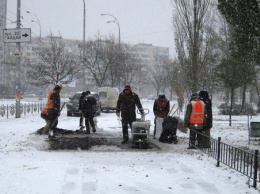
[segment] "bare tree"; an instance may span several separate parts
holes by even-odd
[[[86,57],[85,66],[88,70],[90,74],[90,76],[94,83],[99,87],[111,85],[107,83],[110,81],[110,77],[112,65],[115,61],[116,54],[114,42],[113,40],[102,40],[99,35],[98,35],[96,39],[92,40],[89,40],[86,45]]]
[[[171,75],[173,64],[168,58],[159,56],[155,56],[155,62],[156,62],[154,66],[150,68],[150,74],[149,79],[154,88],[156,89],[157,95],[161,92],[165,93],[166,88],[170,85]]]
[[[209,40],[210,36],[209,28],[212,16],[209,9],[211,4],[211,0],[173,0],[172,4],[174,8],[172,24],[173,24],[175,37],[176,46],[179,62],[183,70],[185,81],[185,88],[187,88],[189,93],[195,92],[203,86],[203,82],[207,76],[207,72],[206,67],[208,64],[208,59],[211,54],[211,45]]]
[[[184,100],[184,82],[182,68],[180,67],[180,63],[174,62],[173,69],[171,72],[171,75],[172,77],[170,81],[171,87],[171,91],[172,91],[176,94],[177,98],[178,106],[181,112],[183,110]]]
[[[135,84],[140,83],[141,80],[143,80],[143,76],[142,65],[141,60],[129,52],[129,47],[125,44],[124,44],[122,49],[121,56],[122,58],[121,63],[123,68],[121,73],[122,77],[121,79],[122,79],[123,84],[127,84],[127,83],[131,84],[131,83]]]
[[[115,86],[127,83],[131,83],[137,72],[140,65],[137,65],[137,60],[129,53],[126,51],[128,50],[127,45],[121,43],[120,48],[118,45],[113,35],[111,35],[107,38],[103,39],[100,38],[100,35],[97,35],[97,39],[88,41],[86,47],[86,57],[85,66],[88,70],[91,78],[95,84],[99,87],[106,86],[115,87]]]
[[[37,86],[42,86],[52,84],[56,84],[60,82],[66,84],[71,82],[75,80],[78,75],[79,71],[79,67],[77,61],[77,57],[73,53],[66,49],[65,43],[63,43],[61,37],[57,38],[58,37],[49,36],[49,42],[44,43],[39,49],[37,53],[40,60],[34,61],[27,65],[29,66],[29,70],[27,71],[27,75],[30,79],[31,84]]]

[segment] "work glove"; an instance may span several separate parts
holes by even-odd
[[[120,112],[118,112],[116,113],[117,117],[120,117]]]

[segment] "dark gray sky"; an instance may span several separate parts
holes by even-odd
[[[98,32],[103,36],[107,36],[111,33],[118,37],[118,26],[114,23],[106,23],[114,19],[110,16],[101,16],[102,13],[110,14],[116,17],[119,21],[121,33],[121,41],[132,44],[143,43],[152,44],[155,46],[161,46],[170,47],[171,55],[174,51],[174,40],[171,21],[172,13],[172,5],[170,4],[171,0],[85,0],[86,10],[86,39],[95,37]],[[45,36],[51,33],[55,35],[61,35],[67,39],[83,39],[83,0],[21,0],[22,27],[32,29],[32,36],[39,36],[40,33],[39,24],[30,21],[33,20],[38,21],[34,15],[25,12],[29,11],[37,16],[40,22],[42,36]],[[15,21],[16,19],[16,4],[17,0],[8,0],[7,11],[7,19]],[[9,21],[7,23],[7,28],[13,28],[16,26]]]

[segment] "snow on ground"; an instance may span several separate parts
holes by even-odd
[[[7,194],[22,194],[33,193],[44,194],[48,193],[61,194],[98,193],[102,194],[127,193],[140,193],[147,194],[170,193],[179,194],[183,193],[188,194],[228,194],[232,193],[241,194],[255,194],[260,192],[247,185],[248,180],[252,186],[252,180],[222,164],[221,167],[216,167],[216,160],[197,150],[187,150],[188,134],[178,131],[179,144],[162,144],[152,138],[151,141],[157,145],[161,146],[161,150],[138,149],[128,150],[113,146],[95,146],[88,150],[65,150],[53,151],[48,149],[48,145],[47,137],[33,134],[38,129],[45,125],[45,121],[41,119],[37,112],[35,115],[26,115],[21,118],[0,118],[0,193]],[[252,142],[248,145],[248,116],[234,117],[230,128],[227,116],[217,115],[217,109],[214,109],[214,124],[211,134],[214,138],[221,137],[222,141],[231,145],[256,149],[259,147],[258,142]],[[97,119],[98,129],[96,133],[102,135],[111,134],[116,137],[122,138],[120,124],[116,117],[115,113],[102,113]],[[74,130],[78,129],[79,117],[67,117],[64,109],[59,119],[59,128]],[[143,106],[149,109],[150,113],[145,118],[151,121],[151,133],[153,133],[153,115],[152,111],[153,101],[142,100]],[[183,113],[180,113],[180,117],[183,118]],[[4,104],[2,100],[0,104]]]

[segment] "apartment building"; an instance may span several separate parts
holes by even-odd
[[[41,47],[45,45],[49,40],[50,42],[50,37],[31,37],[31,42],[21,43],[21,51],[20,55],[21,63],[21,72],[20,76],[24,83],[22,90],[26,92],[28,88],[35,93],[44,93],[41,91],[36,91],[40,88],[31,87],[29,83],[27,83],[26,73],[27,69],[27,63],[32,62],[39,60],[37,54],[37,50]],[[169,57],[169,47],[158,47],[151,44],[143,44],[131,45],[129,44],[126,51],[132,54],[141,61],[141,63],[143,71],[147,71],[148,67],[151,68],[156,65],[161,57]],[[15,62],[17,58],[14,54],[17,46],[13,43],[5,45],[6,49],[5,56],[5,64],[9,64],[5,70],[5,77],[2,78],[7,81],[6,85],[13,91],[15,91],[15,83],[17,72],[16,64]],[[82,48],[81,50],[83,44],[82,40],[78,40],[64,39],[61,37],[54,37],[63,41],[65,44],[67,50],[76,54],[82,57]],[[70,93],[77,91],[82,90],[82,85],[83,81],[84,80],[80,79],[75,81],[74,87],[67,86],[66,90]],[[91,87],[95,86],[91,82],[91,77],[87,70],[86,70],[84,74],[87,87]],[[81,57],[80,57],[78,62],[80,66],[82,64]],[[140,88],[137,89],[141,90],[143,84],[140,84]]]
[[[151,44],[147,44],[139,43],[141,44],[132,45],[128,45],[129,50],[127,52],[131,53],[138,58],[139,58],[144,66],[155,66],[157,60],[162,57],[166,57],[169,58],[169,48],[167,47],[162,47],[154,46]]]

